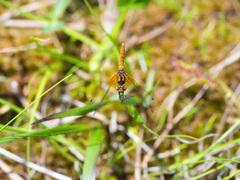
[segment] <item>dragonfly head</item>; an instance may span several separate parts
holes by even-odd
[[[123,69],[119,69],[121,70],[117,70],[119,71],[117,72],[119,76],[122,76],[126,74],[125,70]]]

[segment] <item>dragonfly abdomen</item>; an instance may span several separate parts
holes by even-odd
[[[125,47],[123,42],[121,45],[120,52],[120,56],[119,67],[120,71],[122,69],[124,69],[124,63],[125,51]]]

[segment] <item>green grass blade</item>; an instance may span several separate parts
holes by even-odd
[[[152,89],[149,91],[147,92],[150,94],[154,91],[161,81],[161,75],[158,80]]]
[[[41,94],[42,94],[47,83],[49,79],[51,74],[50,71],[47,71],[41,81],[39,85],[35,100],[35,105],[34,103],[33,108],[31,114],[29,125],[34,121],[34,115],[37,110],[37,108],[39,104],[41,96]],[[29,126],[29,129],[33,128],[31,127],[33,126]]]
[[[59,19],[67,8],[70,2],[70,0],[66,0],[62,1],[63,0],[57,0],[57,2],[54,8],[54,9],[51,14],[53,20],[54,19]]]
[[[158,138],[163,138],[161,137],[156,133],[147,127],[143,121],[140,115],[136,109],[135,107],[130,105],[129,107],[128,105],[128,109],[130,114],[136,122],[148,131],[154,135],[160,137]]]
[[[95,111],[95,110],[98,105],[98,103],[94,104],[91,104],[81,107],[74,108],[69,110],[65,111],[50,115],[35,122],[32,124],[35,124],[46,121],[54,119],[66,117],[73,116],[84,115],[90,112]],[[104,101],[101,105],[101,107],[113,101],[114,100],[107,100],[109,101]]]
[[[83,34],[70,29],[70,28],[65,27],[62,29],[64,33],[68,34],[71,38],[74,38],[84,43],[89,45],[90,46],[94,48],[97,48],[97,50],[100,46],[97,42]]]
[[[66,139],[68,138],[63,135],[60,135],[56,136],[50,137],[62,144],[66,146],[71,146],[73,147],[78,151],[84,155],[85,155],[85,149],[82,148],[80,144],[73,139]]]
[[[85,124],[81,124],[79,125],[74,125],[58,126],[53,128],[40,130],[38,131],[34,131],[18,134],[13,136],[5,137],[1,138],[0,140],[0,144],[4,144],[4,143],[12,141],[20,138],[29,137],[45,137],[58,135],[60,134],[75,133],[83,131],[85,131],[93,129],[94,128]]]
[[[51,21],[48,25],[48,26],[43,29],[42,28],[41,34],[49,34],[63,29],[65,25],[64,24],[62,21],[56,20],[55,19]]]
[[[88,138],[88,142],[85,159],[83,167],[83,180],[94,180],[95,178],[95,168],[97,159],[100,149],[102,143],[104,139],[104,132],[102,128],[100,127],[98,127],[94,129],[94,130],[91,134],[89,140]]]
[[[49,70],[48,69],[45,74],[40,83],[38,89],[35,99],[37,99],[34,104],[32,110],[28,128],[31,129],[32,129],[31,123],[34,121],[35,114],[36,112],[40,101],[40,97],[43,92],[48,80],[49,80],[51,74]],[[27,152],[26,150],[27,156],[27,161],[30,162],[30,150],[31,142],[29,137],[27,140]],[[27,167],[28,171],[28,175],[30,173],[30,169],[31,168]]]
[[[164,108],[161,115],[159,122],[156,128],[156,131],[159,132],[161,130],[165,123],[167,119],[168,112],[167,108]]]
[[[219,34],[220,34],[222,39],[226,40],[228,34],[228,30],[226,20],[225,14],[223,12],[219,12],[219,21],[220,19],[219,28]]]
[[[143,0],[139,1],[135,0],[122,0],[120,1],[121,0],[117,1],[117,6],[120,8],[127,8],[132,10],[136,10],[144,8],[152,1],[150,0]]]
[[[22,128],[11,126],[9,126],[5,128],[2,132],[18,133],[22,133],[31,132],[31,130],[29,130]],[[0,127],[3,127],[5,125],[1,125],[0,123]]]
[[[146,82],[146,90],[147,92],[152,89],[153,89],[154,84],[155,70],[153,69],[151,69],[148,74]]]

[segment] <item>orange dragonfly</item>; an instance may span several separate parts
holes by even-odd
[[[125,49],[124,43],[122,43],[121,46],[120,51],[119,70],[107,81],[106,86],[107,84],[107,89],[101,100],[97,106],[95,110],[95,112],[99,109],[103,101],[110,89],[113,84],[117,82],[117,84],[116,91],[117,89],[119,96],[120,101],[121,99],[121,103],[123,103],[123,101],[134,96],[135,95],[124,95],[125,90],[127,89],[125,85],[126,82],[131,84],[135,89],[145,105],[148,108],[153,112],[152,107],[147,99],[150,99],[152,101],[154,101],[154,99],[149,93],[148,95],[147,91],[143,88],[127,73],[126,72],[124,68]],[[90,103],[92,103],[97,94],[102,90],[100,89],[95,96],[91,99]],[[143,95],[142,92],[145,92],[146,94],[147,100]]]

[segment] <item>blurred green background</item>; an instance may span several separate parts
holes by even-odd
[[[239,125],[240,65],[238,61],[240,57],[240,0],[223,1],[185,0],[112,0],[84,1],[68,0],[12,1],[0,0],[0,104],[1,142],[0,179],[12,179],[12,173],[19,179],[161,179],[236,179],[239,175]],[[96,95],[99,90],[118,69],[119,59],[119,49],[122,42],[126,44],[125,69],[139,84],[143,88],[154,97],[154,101],[147,99],[153,108],[153,112],[144,106],[138,97],[131,98],[123,105],[119,99],[114,85],[105,99],[102,107],[93,115],[94,108],[104,95],[104,91]],[[32,126],[31,123],[46,116],[53,120]],[[134,88],[129,84],[127,94],[137,95]],[[89,102],[96,94],[93,104]]]

